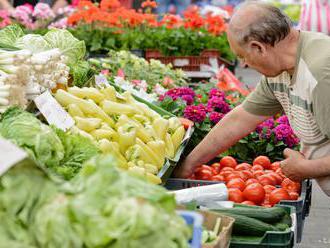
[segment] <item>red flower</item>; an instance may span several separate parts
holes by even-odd
[[[153,8],[157,8],[157,3],[155,1],[149,0],[145,0],[147,1],[144,1],[141,5],[142,8],[146,8],[148,7]]]

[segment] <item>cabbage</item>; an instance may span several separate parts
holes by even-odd
[[[0,30],[0,40],[1,44],[9,46],[13,46],[18,39],[23,36],[24,36],[24,32],[23,31],[19,25],[10,25]]]
[[[74,63],[84,58],[86,51],[86,49],[84,41],[80,41],[73,36],[70,32],[64,29],[53,29],[45,34],[44,39],[49,43],[52,48],[59,48],[62,52],[63,54],[67,56],[69,64]]]
[[[15,43],[15,47],[17,47],[21,49],[26,49],[31,51],[32,52],[36,53],[44,51],[51,50],[52,49],[49,43],[45,40],[43,36],[34,34],[29,34],[22,37],[18,38],[16,42]]]
[[[54,131],[48,126],[42,123],[30,113],[16,107],[11,107],[2,116],[0,126],[0,135],[7,139],[11,140],[15,144],[27,151],[29,155],[41,164],[48,168],[53,168],[59,165],[60,161],[64,158],[64,148],[61,141]]]

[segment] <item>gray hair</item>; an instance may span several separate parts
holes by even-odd
[[[255,14],[252,18],[253,20],[249,22],[244,25],[234,25],[230,24],[230,29],[235,35],[236,40],[242,45],[247,43],[252,40],[258,41],[269,45],[273,46],[277,43],[285,38],[289,34],[292,27],[292,22],[288,16],[284,14],[281,10],[271,5],[254,1],[249,1],[238,6],[238,11],[251,7],[256,9]]]

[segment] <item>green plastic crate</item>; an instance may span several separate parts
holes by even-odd
[[[230,247],[231,248],[274,248],[278,247],[285,248],[290,248],[294,246],[296,237],[295,238],[296,233],[297,225],[295,208],[290,206],[276,205],[283,208],[291,215],[292,219],[292,227],[287,229],[286,231],[274,232],[276,231],[267,231],[262,237],[258,238],[250,238],[252,237],[246,238],[241,238],[237,236],[232,236]]]

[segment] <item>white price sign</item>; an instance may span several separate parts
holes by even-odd
[[[10,169],[14,165],[28,157],[27,153],[9,141],[4,139],[0,139],[0,148],[1,146],[0,153],[0,175],[2,175]]]
[[[35,97],[34,101],[37,107],[46,119],[48,123],[54,125],[58,128],[64,130],[64,131],[72,127],[75,123],[73,119],[64,109],[54,98],[49,91],[47,91],[42,94],[36,98]]]

